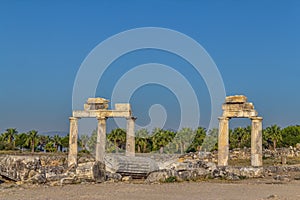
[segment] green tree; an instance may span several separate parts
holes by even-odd
[[[124,129],[118,128],[113,130],[107,135],[107,139],[111,142],[113,142],[116,150],[116,153],[120,152],[119,151],[119,149],[125,149],[126,143],[126,131]]]
[[[52,138],[48,135],[39,135],[39,143],[42,148],[47,151],[45,148],[47,144],[51,141],[52,143]]]
[[[266,128],[263,132],[264,136],[265,134],[264,138],[268,140],[272,141],[273,145],[273,149],[276,150],[277,144],[282,141],[282,132],[280,127],[276,125],[272,125],[272,126]]]
[[[37,143],[38,145],[38,132],[36,130],[32,130],[27,133],[26,145],[29,145],[31,147],[31,151],[33,152],[35,151],[35,147]]]
[[[159,128],[155,128],[153,131],[152,138],[153,145],[153,149],[154,151],[159,150],[161,154],[164,152],[164,147],[169,144],[168,143],[172,141],[175,136],[175,132],[168,130],[163,130]]]
[[[68,149],[69,147],[69,134],[63,137],[62,138],[61,142],[62,148]]]
[[[135,137],[135,142],[138,153],[142,153],[141,152],[145,153],[147,150],[147,146],[148,142],[149,134],[147,130],[148,129],[141,129],[137,131],[136,130]]]
[[[298,143],[300,143],[300,126],[298,125],[294,126],[289,126],[283,129],[282,130],[282,145],[285,147],[294,146]]]
[[[195,152],[199,150],[203,143],[205,138],[206,138],[206,132],[205,128],[201,127],[198,127],[195,131],[195,135],[189,147],[188,146],[187,152]]]
[[[9,148],[10,149],[14,149],[15,147],[15,140],[14,142],[16,135],[17,137],[18,130],[17,132],[16,128],[8,128],[10,129],[6,129],[6,131],[3,135],[3,139],[7,144]]]
[[[53,141],[49,141],[45,146],[44,149],[45,147],[46,152],[56,152],[57,150]]]
[[[230,149],[235,148],[250,147],[251,145],[251,127],[249,126],[245,127],[247,128],[243,127],[238,127],[234,129],[234,130],[230,132],[230,139],[229,137],[230,143]]]
[[[23,151],[23,148],[27,148],[29,146],[27,145],[26,144],[27,134],[25,133],[20,133],[22,134],[18,134],[15,138],[15,143],[16,147],[17,147]]]
[[[62,138],[57,134],[53,136],[52,140],[54,144],[56,151],[57,153],[60,147],[60,151],[62,148]]]

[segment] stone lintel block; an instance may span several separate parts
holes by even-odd
[[[252,118],[257,116],[257,112],[255,111],[227,111],[223,113],[223,117],[234,118]]]
[[[79,110],[75,111],[73,111],[73,117],[82,118],[94,118],[98,116],[98,112],[97,111],[87,110],[83,111]]]
[[[252,103],[246,102],[247,103],[231,104],[224,104],[222,105],[222,109],[225,111],[254,111],[254,105]]]
[[[103,98],[97,97],[99,98],[88,98],[87,103],[88,104],[108,104],[109,102],[109,100]]]
[[[263,119],[263,117],[262,117],[254,116],[256,117],[251,117],[251,120],[255,120],[262,121]]]
[[[115,110],[120,111],[130,111],[131,109],[130,104],[125,103],[123,104],[115,104]]]
[[[101,111],[100,116],[100,117],[103,116],[112,118],[110,117],[122,117],[126,118],[131,117],[131,111],[124,111],[120,110],[122,111],[114,110],[110,110],[112,111],[109,111],[105,114],[104,115]]]
[[[90,105],[88,104],[84,104],[84,109],[85,111],[89,111],[90,109]]]
[[[243,95],[237,95],[233,96],[227,96],[225,102],[228,103],[243,103],[247,102],[247,97]]]

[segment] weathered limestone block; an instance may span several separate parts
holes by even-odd
[[[296,146],[296,150],[300,150],[300,143],[297,143]]]
[[[89,182],[89,181],[94,182],[94,181],[98,183],[103,182],[104,182],[106,178],[105,165],[102,163],[97,161],[95,162],[91,162],[78,164],[77,168],[76,169],[76,175],[79,180],[83,180]]]
[[[131,109],[130,104],[115,104],[115,110],[120,111],[130,111]]]
[[[170,172],[166,170],[164,171],[158,171],[150,173],[145,181],[147,183],[151,183],[164,182],[169,176],[170,178]]]
[[[113,182],[117,182],[122,180],[122,175],[117,173],[114,173],[106,172],[106,181]]]
[[[243,95],[237,95],[233,96],[227,96],[225,100],[226,103],[243,103],[247,102],[247,97]]]
[[[240,104],[242,103],[234,104],[236,103],[228,104],[227,103],[222,105],[222,109],[225,111],[252,111],[254,110],[254,105],[252,103],[247,102],[245,103],[244,103]]]
[[[6,156],[1,156],[0,159],[0,175],[8,178],[15,181],[24,181],[35,176],[35,173],[40,173],[44,175],[44,171],[41,164],[40,160],[38,157],[28,156],[16,156],[8,155]]]
[[[102,98],[88,98],[87,102],[88,103],[84,104],[84,110],[88,111],[89,110],[104,110],[108,109],[108,106],[109,100]]]
[[[106,170],[113,173],[118,173],[122,175],[123,176],[131,176],[134,178],[146,177],[148,173],[158,170],[159,168],[156,162],[153,160],[149,158],[143,157],[130,157],[118,155],[106,155],[105,160]]]

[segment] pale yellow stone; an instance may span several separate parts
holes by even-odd
[[[247,97],[243,95],[237,95],[233,96],[227,96],[225,100],[226,103],[243,103],[247,102]]]
[[[229,134],[228,136],[229,126],[228,128],[229,119],[234,118],[250,118],[252,121],[251,144],[251,165],[257,167],[262,166],[262,117],[258,117],[258,114],[254,107],[253,103],[247,102],[247,97],[240,95],[226,97],[225,103],[222,105],[223,115],[219,119],[219,125],[218,148],[218,166],[228,166],[229,146]]]
[[[70,138],[69,147],[68,166],[77,165],[77,155],[78,151],[77,147],[78,127],[78,119],[83,118],[97,118],[98,120],[96,151],[96,161],[104,162],[105,151],[106,139],[106,118],[118,117],[127,118],[127,130],[126,153],[127,156],[135,156],[135,144],[134,127],[135,119],[132,115],[131,108],[130,104],[122,103],[124,104],[115,104],[115,110],[108,110],[108,106],[109,100],[102,98],[89,98],[84,106],[84,110],[73,110],[73,117],[70,118]]]

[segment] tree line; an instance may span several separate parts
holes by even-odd
[[[199,127],[194,130],[190,128],[183,128],[178,131],[159,129],[161,128],[154,128],[151,133],[146,129],[137,130],[135,134],[135,143],[136,152],[141,153],[157,152],[162,153],[183,153],[199,151],[199,150],[206,151],[217,150],[217,145],[218,129],[207,130],[203,127]],[[51,152],[64,151],[68,151],[69,135],[63,137],[58,135],[51,136],[39,135],[38,131],[34,130],[24,133],[19,134],[16,128],[10,128],[0,135],[0,150],[24,150],[33,152],[38,151]],[[300,127],[299,125],[282,128],[277,125],[273,125],[263,129],[263,148],[268,149],[275,149],[281,147],[285,147],[294,146],[298,143],[300,143]],[[230,149],[249,147],[251,146],[251,126],[239,127],[229,130],[229,139]],[[126,145],[126,130],[117,127],[107,134],[107,140],[106,151],[120,153],[125,151]],[[90,134],[81,134],[78,139],[78,144],[81,151],[94,153],[97,139],[97,131],[95,130]]]
[[[63,137],[57,134],[53,136],[46,135],[42,135],[38,134],[38,131],[34,130],[32,130],[26,133],[18,133],[17,129],[15,128],[8,128],[4,133],[0,134],[0,150],[17,150],[26,151],[30,150],[32,152],[38,151],[51,152],[63,151],[64,148],[67,149],[69,144],[69,137],[68,135]]]

